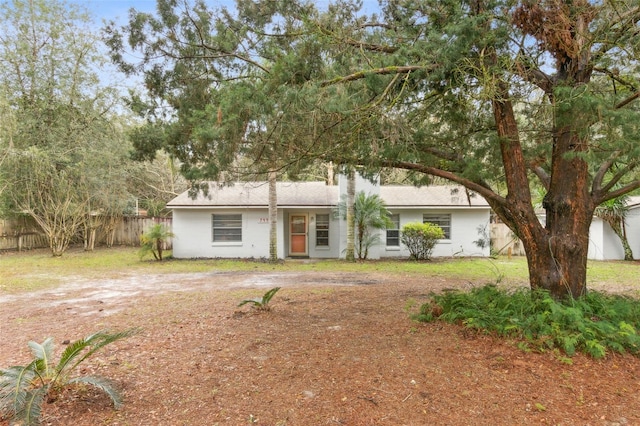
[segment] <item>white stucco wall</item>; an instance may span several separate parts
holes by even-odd
[[[599,218],[594,217],[590,230],[589,258],[597,260],[624,260],[624,250],[621,241],[610,226]],[[625,226],[628,241],[633,253],[634,259],[640,258],[640,207],[634,207],[629,210],[626,217]]]
[[[615,233],[608,223],[603,223],[603,248],[604,260],[620,260],[624,259],[624,249],[622,243],[620,239]]]
[[[597,260],[604,260],[604,243],[603,239],[604,235],[604,223],[601,219],[594,217],[590,226],[589,235],[588,259]]]
[[[632,250],[634,259],[640,259],[640,206],[636,206],[628,211],[625,225],[627,238],[629,243]]]
[[[490,212],[487,208],[484,209],[390,209],[391,214],[399,214],[400,220],[400,228],[407,223],[414,222],[422,222],[424,213],[435,214],[451,214],[451,239],[440,241],[433,250],[433,257],[470,256],[490,256],[490,247],[481,249],[473,242],[480,238],[478,231],[478,226],[489,226]],[[386,247],[386,230],[379,231],[380,239],[380,244],[370,248],[368,258],[373,259],[399,257],[409,257],[410,253],[403,245],[399,247]],[[341,246],[346,248],[346,221],[341,220]],[[340,252],[340,258],[344,258],[344,252]]]
[[[400,229],[405,223],[416,222],[422,222],[424,213],[435,214],[451,214],[451,238],[447,240],[442,240],[436,245],[432,254],[435,257],[468,256],[490,256],[490,247],[480,248],[473,242],[481,238],[478,230],[478,226],[487,226],[487,232],[489,229],[490,213],[488,209],[445,209],[405,210],[391,209],[391,214],[400,214]],[[401,246],[400,250],[384,246],[385,236],[385,231],[381,231],[381,244],[380,257],[408,257],[409,253],[405,246]]]
[[[265,258],[269,256],[269,229],[268,214],[266,209],[227,209],[223,210],[201,209],[173,209],[173,233],[177,236],[173,242],[173,256],[177,258],[194,258],[198,257],[211,258]],[[212,216],[213,212],[228,214],[242,214],[243,227],[242,234],[242,242],[212,243]],[[278,214],[278,236],[283,235],[283,216],[281,210]],[[278,257],[284,257],[284,243],[283,238],[278,238]]]
[[[190,209],[173,209],[173,231],[178,237],[173,240],[173,256],[177,258],[265,258],[269,256],[269,232],[268,213],[267,209]],[[280,209],[278,213],[278,258],[284,258],[289,256],[289,215],[294,213],[301,214],[307,214],[309,219],[308,234],[308,256],[314,258],[338,258],[340,251],[340,225],[338,220],[334,219],[330,209]],[[243,227],[242,234],[242,242],[212,243],[212,216],[213,212],[228,214],[242,214]],[[329,247],[317,247],[316,242],[316,216],[318,213],[330,214]]]

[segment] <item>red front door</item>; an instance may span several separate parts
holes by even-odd
[[[292,214],[290,217],[290,256],[304,256],[308,255],[307,246],[308,220],[308,216],[304,214]]]

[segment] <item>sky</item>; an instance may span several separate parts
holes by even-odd
[[[115,20],[118,22],[124,22],[128,14],[129,9],[133,7],[138,11],[151,12],[155,11],[156,0],[69,0],[70,3],[75,3],[85,6],[94,16],[100,22],[103,20]],[[368,13],[379,11],[378,0],[363,0],[363,10]],[[236,3],[234,0],[207,0],[207,3],[213,7],[222,5],[231,6]],[[316,2],[319,6],[329,4],[330,0],[321,0]]]

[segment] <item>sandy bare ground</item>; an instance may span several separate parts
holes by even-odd
[[[115,412],[103,396],[82,389],[62,395],[56,402],[45,407],[45,424],[54,425],[326,425],[511,425],[520,424],[605,425],[640,424],[640,360],[629,356],[612,356],[600,362],[578,355],[569,362],[562,354],[552,351],[540,354],[523,352],[512,342],[467,333],[455,325],[414,323],[409,317],[432,291],[483,284],[428,278],[345,273],[266,273],[213,271],[205,273],[163,274],[122,274],[115,279],[86,280],[69,276],[56,288],[14,295],[0,294],[0,366],[24,363],[28,358],[27,341],[53,336],[57,342],[73,340],[100,329],[144,328],[139,336],[114,344],[89,362],[83,373],[96,373],[115,379],[125,392],[125,407]],[[273,310],[264,314],[236,306],[242,298],[258,296],[273,286],[283,287],[273,300]]]

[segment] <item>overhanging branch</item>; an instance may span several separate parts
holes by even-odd
[[[640,98],[640,91],[638,91],[633,94],[627,98],[616,105],[615,104],[615,109],[620,109],[639,98]]]
[[[595,204],[599,205],[605,202],[616,198],[629,193],[634,190],[640,188],[640,180],[637,180],[616,190],[607,193],[601,197],[594,200]]]
[[[419,66],[392,66],[373,69],[360,71],[346,76],[343,76],[322,82],[320,87],[325,87],[333,85],[361,79],[371,75],[379,75],[402,74],[408,73],[419,70],[431,70],[435,68],[435,66],[428,67],[424,66]]]
[[[470,190],[474,191],[489,201],[490,200],[500,205],[504,205],[506,201],[504,197],[500,196],[491,189],[488,185],[475,182],[451,172],[440,169],[434,167],[426,166],[409,162],[388,160],[381,160],[378,165],[385,167],[389,167],[415,171],[445,179],[459,184]]]

